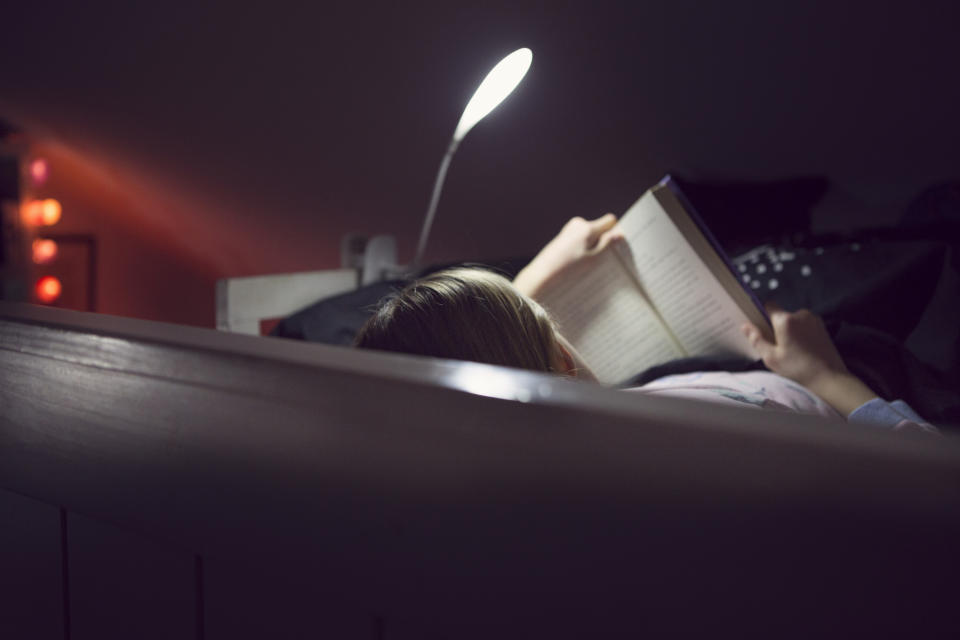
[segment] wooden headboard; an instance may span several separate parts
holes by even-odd
[[[0,540],[3,550],[0,637],[314,637],[381,638],[600,637],[614,635],[862,635],[956,631],[960,527],[960,447],[955,439],[908,438],[797,416],[650,398],[511,369],[370,352],[0,302]]]

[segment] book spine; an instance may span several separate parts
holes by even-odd
[[[752,290],[744,285],[737,270],[709,228],[704,222],[692,204],[680,188],[676,181],[668,173],[657,185],[668,189],[677,199],[706,239],[715,252],[719,256],[735,279],[747,294],[765,319],[769,322],[769,317],[763,304]]]

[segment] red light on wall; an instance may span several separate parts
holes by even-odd
[[[33,261],[37,264],[45,264],[53,260],[56,256],[58,252],[58,245],[54,240],[38,238],[33,241],[32,247]]]
[[[55,224],[60,220],[62,212],[62,208],[59,202],[51,198],[41,200],[31,200],[24,205],[22,211],[22,219],[27,224],[35,226],[51,226]]]
[[[33,186],[39,186],[44,184],[49,176],[49,165],[45,159],[41,158],[34,158],[29,165],[29,173]]]
[[[62,286],[60,280],[52,276],[44,276],[37,281],[35,288],[36,297],[41,302],[45,304],[49,304],[55,301],[60,295],[62,291]]]

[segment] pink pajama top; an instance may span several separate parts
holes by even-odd
[[[641,387],[630,389],[631,392],[707,401],[736,406],[746,406],[764,410],[807,413],[837,420],[895,430],[919,431],[937,433],[936,428],[926,422],[901,400],[890,402],[876,398],[857,408],[847,416],[843,416],[812,392],[797,383],[771,372],[765,371],[732,372],[712,371],[672,375],[657,379]]]

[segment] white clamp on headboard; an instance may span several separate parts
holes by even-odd
[[[397,263],[396,239],[392,236],[379,235],[369,239],[356,234],[347,234],[341,241],[341,269],[324,270],[221,279],[216,282],[216,325],[219,330],[256,335],[261,333],[261,321],[285,317],[327,297],[354,290],[358,287],[394,277]]]
[[[219,279],[216,286],[216,325],[219,330],[256,335],[260,335],[260,324],[262,320],[285,317],[324,298],[356,289],[358,285],[358,270],[350,268],[245,277]]]

